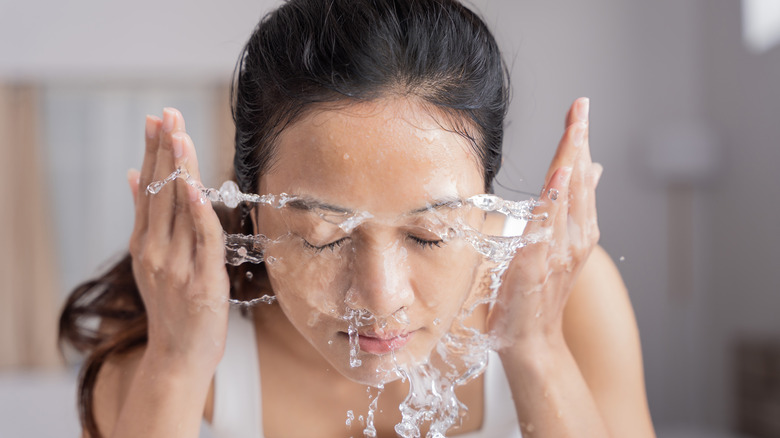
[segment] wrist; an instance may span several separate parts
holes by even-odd
[[[141,364],[142,370],[150,374],[155,380],[162,379],[166,379],[174,383],[181,381],[197,385],[198,382],[209,384],[216,370],[217,361],[203,360],[193,356],[163,349],[158,349],[148,346],[144,353]]]
[[[553,364],[560,362],[560,360],[571,358],[571,353],[562,334],[549,334],[524,338],[511,343],[498,351],[500,358],[505,365],[522,368],[537,368],[542,367],[546,368]]]

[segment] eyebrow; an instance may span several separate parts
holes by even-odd
[[[341,214],[356,214],[355,210],[327,203],[314,198],[304,197],[300,197],[287,203],[286,206],[300,210],[307,211],[311,211],[319,209]],[[422,207],[411,210],[406,214],[413,215],[423,213],[432,209],[435,210],[445,207],[449,207],[456,206],[463,203],[462,199],[454,196],[450,196],[433,200],[432,202]]]

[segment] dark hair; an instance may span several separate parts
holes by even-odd
[[[500,167],[503,126],[508,100],[508,76],[496,42],[484,23],[476,14],[454,0],[291,0],[263,18],[253,32],[238,61],[231,90],[233,117],[236,125],[234,166],[236,181],[243,192],[255,192],[261,175],[273,165],[278,135],[315,105],[360,102],[395,96],[414,98],[439,116],[441,125],[467,138],[482,165],[486,192],[491,192],[493,180]],[[92,436],[99,436],[93,413],[92,393],[99,370],[108,357],[144,344],[147,336],[146,312],[132,274],[130,255],[126,256],[104,276],[81,285],[69,296],[60,319],[60,342],[88,354],[80,375],[79,410],[83,428]],[[249,268],[268,287],[263,265],[230,267],[232,297],[248,299],[259,292],[257,279],[247,288],[242,274]],[[247,232],[252,224],[230,211],[220,211],[224,228],[230,232]]]
[[[482,20],[458,2],[451,0],[300,0],[287,3],[259,23],[246,45],[237,65],[237,80],[233,90],[236,152],[234,162],[237,181],[242,191],[256,191],[260,175],[272,164],[277,135],[313,104],[340,101],[367,101],[391,95],[413,97],[447,113],[450,127],[470,139],[484,170],[485,191],[491,191],[493,180],[500,166],[503,125],[508,99],[508,79],[497,44]]]

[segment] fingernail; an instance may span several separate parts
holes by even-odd
[[[145,124],[146,136],[148,138],[154,138],[156,129],[155,125],[155,121],[153,117],[147,114],[146,119],[146,126]]]
[[[584,123],[579,123],[575,128],[574,138],[574,142],[575,146],[580,147],[584,144],[586,132],[587,132],[587,127]]]
[[[183,150],[184,134],[178,132],[172,136],[172,146],[174,157],[178,159],[182,156]]]
[[[587,122],[589,113],[589,98],[585,97],[580,99],[578,103],[576,111],[578,119],[583,122]]]
[[[162,127],[163,131],[167,132],[171,132],[173,130],[175,113],[171,108],[165,108],[163,111],[163,122]]]

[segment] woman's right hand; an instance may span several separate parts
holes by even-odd
[[[130,170],[128,177],[135,204],[135,224],[130,243],[133,273],[145,306],[148,319],[148,340],[145,355],[168,365],[177,364],[211,377],[223,353],[227,329],[229,286],[228,274],[226,270],[222,227],[209,201],[202,202],[199,191],[182,181],[174,180],[153,196],[145,189],[150,182],[162,180],[179,166],[185,167],[194,179],[200,180],[197,159],[192,141],[185,131],[185,124],[180,112],[171,108],[165,108],[162,120],[153,116],[146,116],[146,149],[141,171]]]

